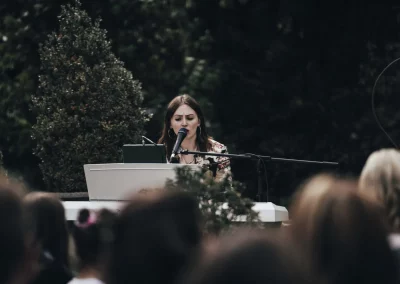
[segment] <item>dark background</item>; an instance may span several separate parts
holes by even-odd
[[[334,171],[347,175],[357,176],[371,151],[386,147],[394,147],[375,121],[371,107],[371,91],[377,76],[388,63],[400,56],[399,35],[400,5],[392,1],[378,1],[367,3],[363,1],[271,0],[153,0],[82,0],[82,6],[93,19],[99,16],[112,44],[114,52],[141,83],[145,97],[144,107],[154,116],[147,126],[147,136],[155,141],[159,138],[165,107],[171,98],[185,92],[196,98],[203,106],[210,132],[215,139],[227,145],[230,153],[253,153],[288,158],[333,161],[341,163],[338,168],[286,163],[267,163],[271,200],[284,206],[298,184],[315,172]],[[4,0],[0,5],[0,148],[5,169],[24,178],[33,188],[44,188],[37,158],[32,153],[31,127],[35,122],[35,116],[30,110],[31,95],[36,92],[40,67],[38,45],[46,40],[48,34],[57,30],[60,6],[72,1]],[[382,125],[396,143],[400,143],[399,81],[400,62],[386,71],[376,88],[376,111]],[[234,178],[247,184],[246,196],[255,198],[257,189],[255,162],[231,161]]]

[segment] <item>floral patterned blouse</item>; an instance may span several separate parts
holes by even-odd
[[[215,178],[218,182],[222,179],[227,175],[231,175],[230,160],[228,157],[216,156],[211,156],[205,155],[207,156],[195,156],[195,164],[210,168],[214,172]],[[210,153],[223,153],[228,154],[227,147],[224,145],[214,140],[210,139],[211,145]],[[229,178],[231,181],[231,177]]]

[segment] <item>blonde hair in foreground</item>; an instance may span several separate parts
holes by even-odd
[[[360,176],[359,185],[360,191],[379,202],[384,208],[387,219],[392,231],[400,231],[400,152],[395,149],[384,149],[374,152],[369,156]]]

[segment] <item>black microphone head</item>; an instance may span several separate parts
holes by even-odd
[[[182,128],[178,131],[178,135],[180,133],[184,135],[184,138],[187,134],[188,130],[186,128]]]
[[[173,148],[172,153],[170,160],[172,160],[178,154],[179,148],[182,142],[185,138],[187,135],[188,130],[186,128],[182,128],[178,131],[177,138],[177,139]]]

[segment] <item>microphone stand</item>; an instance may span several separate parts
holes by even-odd
[[[261,198],[263,178],[262,173],[266,170],[264,162],[288,162],[293,163],[308,164],[330,166],[338,166],[339,164],[338,162],[322,161],[306,160],[279,158],[269,156],[259,155],[249,153],[243,154],[230,154],[207,152],[191,151],[183,150],[177,153],[183,155],[194,154],[192,155],[209,156],[224,157],[238,159],[257,160],[258,191],[258,196],[260,200]],[[268,192],[267,193],[267,203],[269,199]]]
[[[157,143],[154,142],[150,139],[145,136],[141,136],[142,138],[142,143],[143,147],[145,144],[145,140],[146,140],[150,143],[156,146],[157,146]]]

